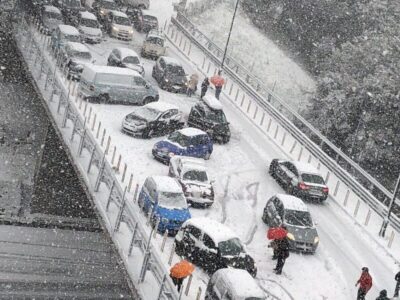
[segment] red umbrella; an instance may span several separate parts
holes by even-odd
[[[184,278],[188,276],[193,272],[195,268],[193,264],[192,264],[186,260],[182,260],[174,265],[170,270],[170,275],[175,278]]]
[[[269,228],[267,234],[267,238],[270,240],[280,239],[284,239],[287,235],[288,231],[281,227],[276,227],[274,228]]]

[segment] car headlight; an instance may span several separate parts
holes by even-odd
[[[287,238],[294,241],[295,239],[294,235],[291,233],[287,233]]]
[[[169,157],[172,157],[176,154],[172,152],[171,152],[167,155],[169,155]]]
[[[129,29],[129,34],[133,34],[133,29]]]
[[[112,30],[117,31],[119,31],[118,27],[114,26],[112,26]]]
[[[314,244],[320,243],[319,242],[319,237],[318,236],[314,238]]]
[[[105,15],[105,11],[102,9],[101,8],[100,13],[101,15]]]
[[[166,82],[168,82],[170,81],[166,78],[164,78],[165,83]]]

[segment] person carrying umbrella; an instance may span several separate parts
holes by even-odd
[[[364,267],[363,266],[361,275],[359,279],[356,283],[355,286],[359,285],[359,287],[357,295],[357,300],[365,300],[365,297],[368,292],[372,286],[372,278],[370,274],[369,273],[369,269],[366,267]]]
[[[178,292],[180,291],[183,283],[183,280],[188,276],[192,274],[195,268],[193,264],[192,264],[186,260],[181,260],[181,261],[175,264],[170,270],[170,276],[174,284],[177,286]]]
[[[224,86],[225,81],[221,74],[222,74],[222,70],[219,70],[217,75],[212,76],[210,80],[210,81],[215,87],[215,98],[219,99],[220,94],[222,90],[223,84]]]
[[[278,275],[282,273],[282,270],[286,260],[289,256],[289,241],[287,240],[287,236],[288,232],[286,227],[283,225],[279,227],[268,228],[267,237],[268,239],[272,240],[271,245],[273,249],[273,260],[277,259],[277,264],[274,270],[275,270]]]

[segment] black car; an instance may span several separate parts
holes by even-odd
[[[100,21],[104,21],[108,13],[112,10],[119,10],[119,8],[117,4],[112,0],[95,0],[95,2],[93,2],[92,7],[94,13]]]
[[[269,167],[269,173],[286,189],[288,193],[303,199],[312,200],[316,200],[321,202],[326,200],[328,196],[329,190],[324,180],[316,168],[308,164],[302,162],[273,159]]]
[[[161,89],[162,89],[178,93],[179,92],[183,92],[183,93],[187,91],[187,76],[180,62],[173,58],[161,56],[157,61],[153,68],[152,73],[152,77],[154,77],[158,83]]]
[[[221,103],[214,97],[210,95],[206,95],[205,97],[194,106],[191,109],[188,120],[188,125],[192,127],[198,128],[202,130],[207,132],[213,139],[213,140],[225,143],[229,142],[231,133],[230,132],[229,124],[223,111]]]
[[[192,218],[186,221],[178,232],[175,238],[175,251],[179,256],[183,256],[200,266],[211,274],[220,269],[229,267],[247,270],[255,278],[257,271],[254,260],[246,251],[242,243],[235,233],[226,226],[209,218]]]
[[[81,1],[79,0],[53,0],[53,5],[57,7],[61,10],[62,16],[63,14],[65,24],[72,25],[76,23],[76,19],[78,18],[78,13],[85,10],[81,5]]]
[[[122,130],[127,133],[135,136],[139,136],[143,138],[149,138],[155,136],[162,136],[183,128],[184,124],[182,120],[182,114],[176,106],[163,102],[153,102],[138,108],[133,112],[127,115],[122,122]]]

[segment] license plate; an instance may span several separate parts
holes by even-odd
[[[176,85],[174,85],[173,88],[174,89],[179,90],[177,89],[181,89],[181,87]]]

